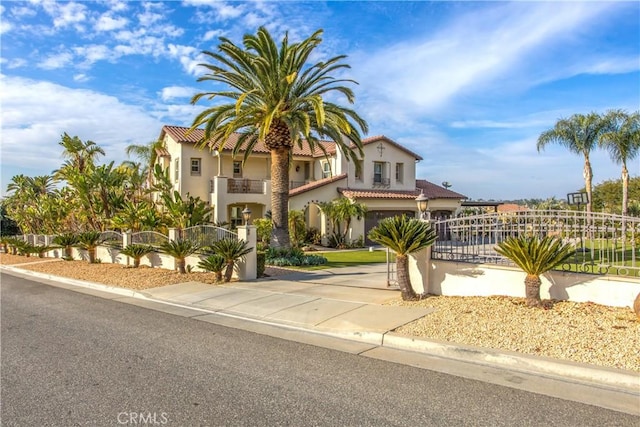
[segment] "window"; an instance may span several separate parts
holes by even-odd
[[[395,169],[396,177],[395,176],[397,184],[398,183],[402,183],[403,181],[403,163],[396,163],[396,171]]]
[[[323,163],[323,178],[327,178],[331,176],[331,167],[329,162],[328,161]]]
[[[354,160],[355,170],[355,177],[356,181],[363,181],[363,162],[360,160]]]
[[[242,208],[238,206],[231,206],[230,224],[233,230],[239,226],[243,225],[243,221]]]
[[[193,176],[197,176],[201,175],[201,159],[199,158],[191,158],[191,175]]]
[[[180,160],[181,159],[177,158],[175,160],[175,169],[174,178],[175,182],[179,182],[180,175],[179,174]]]
[[[234,178],[238,178],[242,177],[242,162],[238,161],[234,161],[233,164],[233,176]]]
[[[383,163],[381,162],[374,162],[374,184],[382,184],[383,178]]]

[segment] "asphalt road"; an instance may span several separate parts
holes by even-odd
[[[407,426],[639,426],[639,417],[513,389],[270,337],[73,292],[5,274],[1,275],[1,425],[6,426],[68,426],[139,425],[197,426],[230,425],[263,426],[285,425],[370,426],[398,425]]]

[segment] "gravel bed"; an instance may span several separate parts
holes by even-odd
[[[640,372],[640,321],[629,307],[625,308],[612,307],[589,303],[579,303],[564,301],[551,301],[549,309],[528,308],[523,298],[497,296],[487,297],[470,297],[432,296],[417,302],[404,302],[400,298],[390,301],[388,305],[434,307],[435,311],[423,318],[398,328],[396,332],[411,336],[436,339],[444,341],[529,354]],[[0,254],[0,264],[19,264],[20,268],[61,276],[138,290],[192,281],[214,284],[215,280],[213,273],[190,273],[181,275],[173,271],[156,268],[142,267],[136,269],[114,264],[90,264],[85,261],[65,261]],[[286,269],[270,268],[267,273],[276,276],[292,272]]]

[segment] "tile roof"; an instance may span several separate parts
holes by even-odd
[[[530,209],[526,206],[516,204],[508,203],[507,203],[506,204],[502,204],[498,206],[497,207],[497,211],[501,213],[519,212],[523,211],[527,211]]]
[[[201,142],[204,136],[204,130],[199,128],[189,132],[190,128],[177,126],[163,125],[162,132],[170,136],[179,143],[188,143],[195,144]],[[303,147],[293,146],[293,156],[324,157],[324,153],[317,147],[312,153],[307,144],[302,144]],[[240,133],[233,133],[224,145],[222,151],[232,151],[240,137]],[[254,147],[253,152],[258,153],[268,154],[269,152],[262,141],[258,141]],[[336,147],[335,142],[329,141],[322,141],[328,154],[335,153]],[[161,137],[163,136],[161,132]]]
[[[407,153],[413,157],[418,160],[424,160],[421,156],[415,153],[398,143],[387,137],[383,135],[378,135],[376,136],[369,137],[362,140],[363,146],[383,140],[392,145]]]
[[[169,152],[164,148],[156,148],[155,151],[158,157],[171,157]]]
[[[314,181],[299,187],[297,187],[289,191],[289,196],[294,196],[323,186],[346,178],[347,174],[338,175]]]
[[[346,197],[353,199],[409,199],[414,200],[421,192],[417,190],[409,191],[377,190],[367,190],[340,188],[337,190]]]
[[[447,199],[467,199],[468,197],[459,193],[450,190],[435,184],[426,180],[416,179],[416,186],[418,190],[418,194],[422,190],[426,196],[430,199],[442,198]]]

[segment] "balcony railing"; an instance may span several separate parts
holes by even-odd
[[[236,179],[228,179],[227,184],[227,193],[241,193],[260,194],[264,194],[264,180]]]
[[[289,190],[290,188],[290,190],[295,188],[300,187],[308,183],[308,181],[290,181]]]
[[[373,181],[373,186],[374,188],[379,187],[385,187],[385,188],[390,186],[390,179],[388,178],[382,178],[378,176],[374,176]]]

